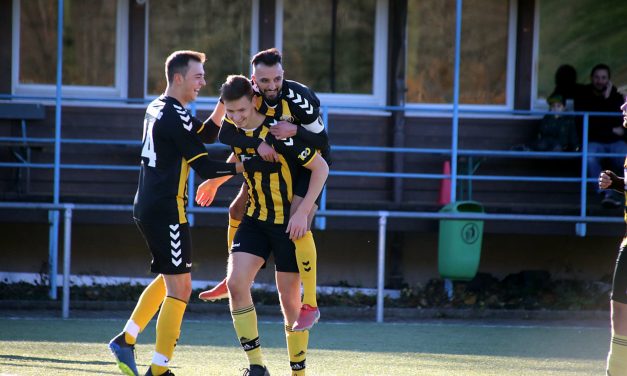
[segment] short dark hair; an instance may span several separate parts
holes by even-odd
[[[611,76],[611,72],[609,66],[605,64],[601,63],[602,64],[598,64],[593,67],[590,74],[591,78],[598,70],[606,70],[608,73],[608,78],[612,77]]]
[[[269,49],[261,51],[254,55],[251,60],[251,64],[254,68],[259,64],[263,64],[267,66],[273,66],[282,62],[282,56],[278,49],[274,48],[274,47]]]
[[[206,62],[205,61],[205,53],[189,50],[180,50],[174,52],[170,54],[166,60],[165,65],[165,72],[168,83],[172,83],[175,74],[180,72],[184,77],[188,70],[188,65],[190,60],[202,63]]]
[[[547,102],[549,106],[551,106],[556,103],[560,103],[565,106],[566,104],[565,98],[562,95],[558,94],[553,94],[547,98]]]
[[[226,80],[221,86],[220,91],[221,99],[225,101],[232,101],[237,100],[245,96],[252,100],[254,94],[252,86],[248,78],[241,75],[229,75]]]

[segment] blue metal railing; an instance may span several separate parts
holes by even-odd
[[[459,97],[461,46],[462,0],[456,0],[454,77],[453,102],[451,110],[439,107],[418,109],[390,106],[374,107],[342,106],[346,108],[387,111],[403,111],[407,113],[425,111],[452,114],[452,126],[451,149],[424,149],[405,148],[401,149],[348,146],[335,146],[336,151],[345,150],[349,151],[407,153],[436,153],[451,156],[452,167],[450,175],[438,174],[386,173],[355,171],[332,171],[330,175],[349,176],[435,179],[451,178],[451,201],[455,201],[457,180],[508,180],[513,181],[580,182],[581,199],[579,216],[542,216],[518,215],[498,216],[493,214],[467,215],[463,217],[479,219],[521,220],[577,222],[577,235],[584,236],[586,222],[620,222],[621,218],[592,217],[586,216],[587,156],[601,156],[601,154],[589,154],[587,145],[588,125],[588,114],[583,114],[584,132],[583,148],[581,153],[567,153],[559,155],[552,153],[528,153],[481,150],[459,150],[458,145],[459,113],[530,115],[545,113],[529,111],[498,111],[468,110],[460,108]],[[56,299],[56,282],[59,218],[59,211],[64,210],[66,240],[64,247],[68,247],[71,232],[72,210],[131,210],[125,205],[123,209],[104,205],[83,206],[60,203],[61,169],[72,169],[135,170],[137,166],[70,164],[61,164],[61,145],[65,143],[105,144],[137,146],[139,141],[61,139],[62,76],[63,62],[63,18],[64,0],[58,0],[56,96],[52,97],[37,97],[0,95],[0,99],[55,100],[55,139],[1,137],[0,142],[50,142],[54,144],[54,163],[0,163],[0,167],[52,168],[54,172],[52,204],[15,203],[0,203],[0,208],[48,209],[51,226],[49,247],[51,271],[51,298]],[[457,167],[457,155],[486,155],[512,157],[580,157],[582,162],[581,167],[581,177],[573,178],[459,175]],[[377,321],[383,321],[383,304],[382,287],[384,263],[385,228],[389,217],[425,218],[432,219],[448,217],[442,213],[362,212],[326,210],[326,188],[321,196],[321,209],[316,222],[320,229],[325,227],[325,219],[326,215],[349,216],[379,216],[379,265],[378,284],[380,288],[377,298]],[[127,99],[73,98],[73,100],[118,103],[144,103],[145,99]],[[63,289],[64,300],[63,309],[64,318],[69,312],[69,284],[66,278]],[[329,127],[329,106],[324,106],[322,113],[324,124]],[[64,268],[69,274],[69,249],[65,249]],[[190,200],[189,213],[199,212],[200,208],[193,207],[193,200]],[[194,177],[193,172],[190,176],[190,196],[193,197],[193,183]],[[607,156],[624,157],[609,154]],[[68,304],[66,310],[66,297]]]
[[[574,222],[577,235],[586,236],[586,223],[614,223],[623,222],[619,217],[591,217],[586,214],[587,183],[594,182],[594,178],[587,178],[587,160],[588,156],[607,157],[624,157],[620,155],[607,153],[588,153],[588,133],[589,113],[568,112],[563,115],[583,116],[583,139],[581,152],[531,152],[527,151],[459,149],[456,143],[450,148],[401,148],[374,146],[334,145],[334,151],[376,152],[414,154],[427,154],[447,156],[454,160],[454,156],[488,156],[510,158],[565,158],[581,160],[581,176],[573,177],[518,176],[495,175],[459,175],[456,170],[452,170],[450,175],[435,173],[411,173],[334,170],[330,171],[330,176],[350,176],[380,178],[425,179],[437,179],[450,178],[452,182],[463,181],[511,181],[580,183],[580,216],[554,215],[525,215],[519,214],[499,215],[487,213],[463,216],[463,218],[488,220]],[[80,210],[131,210],[130,206],[92,205],[61,204],[58,190],[61,182],[60,174],[63,169],[74,169],[136,171],[139,167],[135,165],[93,164],[60,164],[61,145],[66,144],[99,145],[112,145],[138,147],[142,144],[139,140],[85,139],[60,138],[60,122],[57,128],[55,119],[55,138],[29,137],[0,137],[0,143],[8,143],[20,145],[31,143],[47,143],[55,145],[55,163],[7,162],[0,162],[0,167],[53,169],[55,177],[54,199],[52,204],[12,203],[0,203],[0,208],[37,208],[49,210],[50,234],[50,253],[51,277],[57,269],[59,210],[64,210],[66,224],[71,222],[71,209]],[[326,216],[379,217],[380,237],[384,237],[387,224],[387,217],[433,219],[460,218],[458,214],[448,215],[440,213],[422,212],[405,213],[401,212],[339,211],[327,210],[326,187],[321,198],[321,207],[315,224],[321,229],[326,228]],[[385,111],[401,111],[410,112],[406,108],[394,106],[369,107],[349,106],[323,106],[322,115],[326,126],[330,128],[329,113],[331,109],[363,109]],[[194,207],[193,198],[188,202],[189,222],[193,224],[195,213],[225,213],[228,208],[202,208]],[[482,111],[457,109],[461,113],[507,114],[528,115],[543,115],[547,112],[535,111]],[[194,175],[192,171],[189,183],[189,196],[194,198]],[[51,278],[51,298],[56,299],[56,278]],[[382,320],[382,302],[376,317]],[[379,249],[379,258],[384,257],[385,249]],[[414,112],[427,111],[432,113],[432,109],[410,110]],[[595,114],[595,116],[618,116],[615,114]],[[379,264],[379,271],[384,271],[384,264]],[[225,146],[209,145],[210,148],[220,148]],[[442,113],[450,110],[437,109]],[[451,191],[451,198],[455,196]]]

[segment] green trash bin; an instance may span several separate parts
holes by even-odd
[[[440,221],[438,249],[438,269],[442,278],[446,278],[454,280],[470,280],[476,275],[479,265],[482,241],[483,229],[483,221],[462,219],[460,220],[442,219]],[[484,213],[483,207],[480,203],[473,201],[459,201],[447,205],[440,210],[440,212],[447,213]]]

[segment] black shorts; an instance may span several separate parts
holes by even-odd
[[[289,238],[289,234],[285,232],[288,225],[279,225],[257,220],[245,215],[235,234],[231,250],[231,252],[243,252],[255,255],[260,257],[267,261],[271,253],[274,253],[275,270],[281,272],[299,272],[295,254],[295,245]]]
[[[304,198],[308,190],[311,175],[311,171],[303,167],[304,171],[299,172],[297,179],[293,186],[293,194],[302,198]],[[315,200],[315,204],[320,208],[320,203],[322,191]]]
[[[621,244],[616,262],[613,279],[611,298],[611,300],[619,302],[627,305],[627,256],[626,252],[624,252],[627,240],[627,237],[625,237]]]
[[[182,224],[176,223],[172,224],[153,222],[145,222],[135,219],[136,224],[144,238],[151,253],[153,258],[151,262],[151,272],[168,275],[188,273],[191,272],[192,263],[191,259],[192,255],[191,235],[188,223]]]

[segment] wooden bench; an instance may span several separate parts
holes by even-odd
[[[20,103],[0,102],[0,119],[8,120],[10,123],[15,122],[19,122],[19,134],[23,141],[21,144],[10,143],[10,149],[11,153],[17,161],[24,163],[27,166],[16,169],[15,178],[14,182],[18,195],[27,194],[30,190],[30,181],[31,169],[27,164],[31,163],[31,156],[33,148],[32,144],[28,142],[27,121],[32,120],[43,120],[45,117],[45,109],[43,105],[39,103]]]

